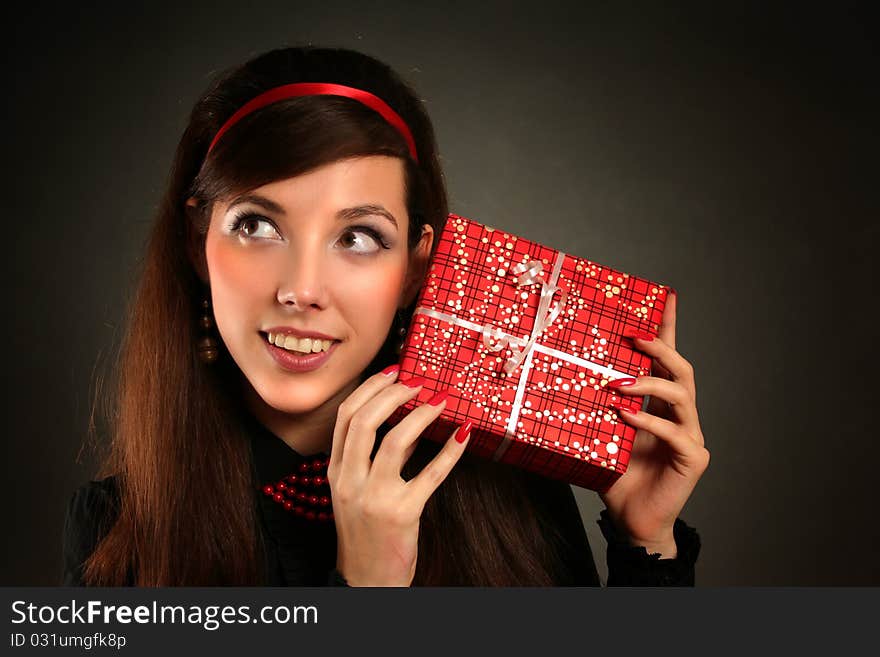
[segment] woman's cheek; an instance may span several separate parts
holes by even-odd
[[[261,281],[264,285],[269,280],[268,276],[272,266],[271,259],[266,257],[260,258],[244,249],[232,247],[221,242],[214,247],[209,253],[209,267],[213,263],[210,279],[226,287],[236,288],[259,289]]]
[[[404,278],[404,273],[399,266],[379,268],[372,272],[361,271],[359,275],[345,277],[347,290],[346,295],[352,305],[360,314],[358,316],[381,324],[393,316],[399,302]]]
[[[218,328],[222,335],[231,337],[250,329],[245,324],[251,321],[258,322],[260,313],[253,306],[266,297],[265,287],[271,284],[271,279],[257,260],[239,251],[218,245],[208,253],[208,259],[213,301],[213,309]]]

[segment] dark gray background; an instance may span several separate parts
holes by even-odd
[[[358,48],[388,62],[417,87],[435,124],[450,192],[452,211],[619,269],[669,283],[680,291],[678,349],[696,368],[699,411],[712,462],[681,515],[700,531],[704,544],[697,571],[698,585],[880,585],[875,480],[876,267],[871,256],[877,241],[877,61],[863,12],[746,7],[700,9],[629,5],[473,3],[301,2],[266,3],[216,2],[203,6],[113,10],[21,8],[7,22],[7,92],[4,127],[6,287],[10,291],[4,342],[10,359],[6,402],[5,550],[0,585],[47,585],[59,581],[61,517],[72,489],[93,475],[93,456],[82,449],[95,381],[119,337],[123,305],[189,109],[213,73],[270,48],[307,43]],[[595,493],[575,489],[604,578],[604,542],[594,522],[602,505]]]

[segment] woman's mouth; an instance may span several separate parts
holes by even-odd
[[[336,340],[300,339],[294,337],[268,333],[260,331],[260,334],[268,350],[278,365],[289,371],[303,372],[318,369],[329,359],[340,341]]]
[[[265,333],[261,332],[263,336],[269,343],[281,348],[300,354],[308,354],[328,351],[334,342],[339,342],[336,340],[325,340],[314,338],[297,338],[294,336],[281,334]]]

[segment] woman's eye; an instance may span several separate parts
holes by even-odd
[[[231,228],[232,232],[248,238],[264,238],[275,239],[272,235],[273,232],[275,236],[280,237],[272,224],[264,218],[254,215],[244,215],[235,220],[234,224]],[[271,233],[264,231],[260,232],[261,224],[269,227]]]
[[[346,229],[340,240],[344,249],[359,254],[367,255],[374,254],[381,250],[391,248],[379,231],[368,226],[353,226]],[[264,217],[254,214],[248,213],[236,218],[230,228],[231,233],[247,240],[282,239],[280,235],[272,223]]]
[[[356,253],[361,253],[365,254],[378,252],[381,249],[387,249],[389,247],[378,232],[368,227],[358,227],[347,229],[340,240],[348,250],[352,250]],[[352,245],[350,249],[348,245]]]

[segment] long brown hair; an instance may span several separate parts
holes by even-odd
[[[202,259],[211,206],[217,199],[299,174],[349,156],[386,155],[404,160],[410,243],[413,249],[425,222],[439,235],[447,215],[447,196],[431,124],[419,97],[391,68],[371,57],[346,49],[295,47],[271,51],[221,75],[195,104],[177,149],[166,190],[154,223],[131,304],[115,372],[108,416],[109,452],[99,474],[116,476],[119,495],[118,517],[83,568],[86,583],[96,585],[250,585],[264,583],[248,438],[239,421],[246,411],[237,394],[241,372],[221,344],[219,361],[207,366],[198,359],[200,303],[207,289],[196,271]],[[415,585],[552,585],[569,576],[557,550],[561,537],[553,535],[527,490],[538,480],[508,467],[465,456],[426,505],[421,525]],[[249,100],[270,87],[304,81],[339,83],[370,91],[388,103],[409,124],[420,162],[413,161],[401,136],[374,112],[352,99],[327,96],[303,97],[276,103],[247,116],[223,137],[206,159],[207,147],[224,121]],[[423,439],[403,470],[406,479],[416,475],[441,446]],[[367,377],[394,359],[390,336],[365,373]],[[185,206],[191,196],[199,200],[197,208]]]

